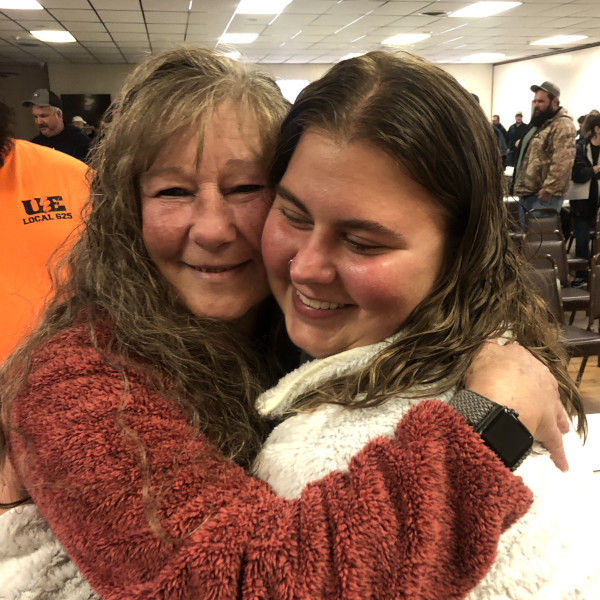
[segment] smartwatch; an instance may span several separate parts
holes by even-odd
[[[520,465],[530,452],[533,444],[533,437],[529,431],[518,418],[518,412],[494,402],[469,390],[461,390],[449,401],[450,405],[459,412],[482,438],[484,442],[502,461],[512,472]]]

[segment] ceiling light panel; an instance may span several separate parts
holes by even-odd
[[[487,17],[498,14],[521,5],[521,2],[486,1],[478,2],[449,14],[449,17],[460,18],[480,18]]]
[[[583,35],[560,35],[552,37],[544,38],[530,43],[530,45],[557,46],[573,43],[587,39],[587,36]]]
[[[240,1],[236,10],[236,14],[264,14],[273,15],[281,13],[292,0],[240,0]]]
[[[381,43],[387,46],[400,46],[411,45],[419,42],[429,38],[431,34],[423,33],[414,33],[412,34],[398,34],[385,39]]]
[[[259,34],[255,33],[224,33],[219,39],[219,44],[248,44],[254,42],[258,38]]]
[[[35,38],[45,42],[52,43],[72,43],[77,41],[68,31],[60,30],[40,30],[36,31],[29,31]]]
[[[0,10],[43,10],[43,6],[42,6],[35,0],[0,0]]]

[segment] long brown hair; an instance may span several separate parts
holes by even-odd
[[[571,416],[578,416],[578,430],[585,431],[585,418],[579,394],[566,370],[566,356],[560,344],[557,327],[548,321],[547,310],[539,298],[529,291],[521,275],[522,261],[509,236],[503,197],[503,173],[496,140],[483,111],[473,97],[448,73],[424,60],[408,55],[396,56],[383,52],[374,52],[341,62],[302,91],[283,124],[271,178],[273,184],[280,182],[300,137],[308,128],[317,129],[344,143],[367,141],[384,151],[437,199],[437,205],[447,221],[450,241],[439,281],[428,297],[415,308],[402,327],[404,335],[376,357],[370,365],[352,377],[340,378],[304,397],[298,404],[306,409],[324,402],[346,403],[361,393],[363,399],[353,406],[375,405],[400,392],[432,395],[463,384],[465,373],[476,351],[486,339],[511,331],[512,337],[548,366],[558,380],[563,404]],[[414,390],[427,384],[427,392]]]
[[[152,163],[167,140],[185,127],[202,125],[223,101],[231,100],[244,118],[255,117],[261,137],[256,148],[267,169],[270,163],[279,126],[289,106],[272,79],[205,48],[186,47],[171,50],[150,58],[132,72],[106,118],[92,161],[93,178],[83,231],[57,275],[56,290],[39,325],[22,347],[7,360],[0,373],[4,437],[8,434],[8,407],[25,383],[33,351],[52,337],[78,323],[87,323],[91,341],[105,360],[120,371],[125,392],[128,386],[126,368],[144,369],[159,391],[187,410],[191,424],[198,428],[227,456],[247,467],[263,441],[264,432],[254,410],[254,400],[264,387],[270,385],[277,374],[264,369],[265,358],[255,348],[255,342],[241,336],[232,324],[198,318],[183,306],[148,256],[143,240],[138,178]],[[97,334],[104,324],[111,331],[108,337]],[[0,451],[4,449],[6,438],[0,440]]]

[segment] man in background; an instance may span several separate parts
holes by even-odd
[[[73,125],[83,131],[87,124],[87,123],[81,116],[75,115],[71,120],[72,125]]]
[[[82,161],[86,160],[90,145],[90,139],[81,129],[71,124],[64,125],[61,103],[57,95],[46,89],[37,89],[30,99],[23,101],[22,106],[31,107],[34,120],[40,132],[38,136],[34,137],[30,142],[43,146],[49,147],[74,157]]]
[[[571,176],[571,171],[575,156],[575,129],[572,119],[559,104],[560,90],[556,84],[546,81],[539,85],[532,85],[530,89],[534,92],[533,115],[527,132],[519,145],[519,151],[513,178],[513,194],[520,197],[521,226],[524,226],[526,212],[544,208],[551,208],[560,213]]]
[[[72,157],[13,137],[14,120],[12,110],[0,100],[0,193],[3,211],[0,223],[0,321],[0,363],[15,348],[22,336],[32,329],[35,324],[46,295],[51,289],[47,266],[51,257],[53,266],[59,255],[53,256],[54,251],[66,240],[73,241],[73,232],[80,223],[82,207],[88,196],[87,165]]]
[[[519,110],[515,115],[515,123],[509,127],[507,134],[508,156],[508,165],[514,167],[516,162],[516,157],[518,153],[518,147],[527,131],[528,127],[523,121],[523,113]]]
[[[502,134],[505,140],[506,142],[507,140],[507,132],[503,125],[501,124],[499,115],[492,115],[492,125],[497,128]]]

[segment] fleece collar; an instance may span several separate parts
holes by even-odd
[[[292,405],[296,398],[333,378],[353,373],[365,367],[374,357],[403,334],[399,333],[381,342],[367,346],[355,348],[321,359],[314,359],[303,364],[282,378],[276,386],[261,394],[257,400],[257,409],[262,416],[277,417],[283,415]]]

